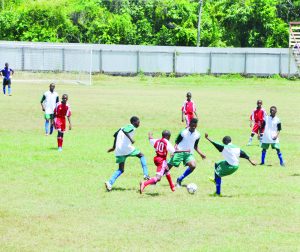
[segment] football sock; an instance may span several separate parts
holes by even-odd
[[[151,184],[156,184],[157,182],[157,178],[155,177],[152,178],[144,182],[144,185],[145,187]]]
[[[116,180],[124,171],[120,169],[119,169],[115,171],[109,181],[109,182],[112,186]]]
[[[261,160],[261,164],[264,164],[265,162],[266,152],[267,152],[264,148],[262,151]]]
[[[279,150],[277,153],[277,154],[280,161],[281,166],[284,162],[283,159],[282,154]]]
[[[253,138],[250,136],[249,141],[249,143],[251,143]]]
[[[52,125],[54,124],[51,124],[50,129],[50,136],[53,132],[54,126]]]
[[[169,171],[166,175],[166,177],[169,183],[170,187],[173,187],[174,185],[172,181],[172,179],[170,174]]]
[[[6,87],[7,86],[3,85],[3,93],[6,94]]]
[[[62,148],[63,142],[63,138],[62,137],[58,137],[57,139],[58,147],[61,148]]]
[[[49,120],[45,120],[45,130],[46,134],[48,134],[49,122]]]
[[[191,173],[192,173],[192,169],[191,171],[190,167],[187,167],[187,168],[183,174],[177,179],[180,181],[181,181]]]
[[[221,193],[221,177],[219,177],[215,172],[215,176],[216,188],[216,194],[220,195]]]
[[[143,174],[146,176],[148,176],[148,169],[146,161],[145,156],[142,156],[140,159],[141,165],[143,170]]]
[[[10,96],[11,92],[11,88],[12,87],[8,86],[8,93]]]

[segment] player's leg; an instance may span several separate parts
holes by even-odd
[[[107,190],[107,191],[111,191],[113,185],[119,176],[123,173],[124,173],[125,164],[126,156],[118,156],[116,157],[116,161],[118,164],[119,169],[114,172],[109,180],[110,181],[105,182],[105,186]]]
[[[139,153],[134,156],[137,156],[140,160],[140,161],[143,171],[145,181],[146,180],[150,179],[149,172],[148,174],[148,169],[146,159],[144,155],[144,154],[137,150],[134,151]]]
[[[177,178],[177,186],[180,187],[183,180],[184,179],[192,173],[196,167],[196,162],[192,154],[186,153],[182,153],[185,155],[189,155],[188,157],[183,160],[185,164],[186,168],[186,169],[182,175]]]
[[[57,141],[58,147],[58,151],[62,151],[63,141],[63,137],[64,133],[62,131],[58,130]]]
[[[272,144],[272,148],[275,149],[276,149],[277,155],[279,159],[280,163],[281,166],[285,166],[285,163],[283,159],[282,154],[280,150],[279,144],[277,142],[276,144]]]
[[[252,129],[252,130],[247,146],[248,144],[248,146],[252,144],[252,141],[255,134],[258,134],[258,130],[259,128],[257,124],[255,123]]]
[[[53,114],[50,114],[50,136],[52,134],[54,129],[54,125]]]
[[[167,171],[166,173],[166,177],[168,181],[170,188],[174,193],[175,190],[175,186],[172,180],[171,176],[170,171]]]
[[[45,123],[44,127],[45,131],[45,134],[48,135],[49,133],[49,128],[50,118],[48,114],[46,114],[44,115]]]
[[[6,95],[6,80],[7,79],[3,78],[3,94]]]
[[[269,144],[265,143],[262,143],[261,146],[262,150],[261,157],[261,161],[260,165],[264,165],[265,164],[265,160],[268,147],[269,149]]]
[[[9,79],[7,80],[8,90],[8,95],[11,96],[11,80]]]

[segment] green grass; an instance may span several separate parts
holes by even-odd
[[[73,130],[65,134],[64,149],[62,153],[57,152],[55,135],[46,138],[43,131],[43,116],[39,103],[42,93],[48,89],[47,85],[13,83],[13,97],[0,97],[1,116],[0,133],[0,251],[202,251],[299,251],[300,219],[300,177],[299,114],[300,82],[281,79],[269,79],[198,76],[175,78],[137,76],[133,78],[97,76],[94,86],[57,85],[56,90],[60,95],[65,92],[69,94],[72,111]],[[164,128],[172,131],[172,143],[182,127],[180,110],[186,91],[191,91],[197,106],[200,119],[199,130],[203,135],[207,131],[212,139],[219,140],[225,135],[230,135],[234,143],[240,146],[255,160],[260,161],[260,149],[255,138],[253,147],[246,147],[250,132],[248,117],[258,99],[263,99],[265,109],[276,104],[283,128],[280,137],[282,152],[287,164],[286,168],[280,167],[275,151],[267,152],[267,167],[253,167],[246,161],[241,159],[240,168],[234,175],[223,178],[223,198],[214,198],[209,195],[214,192],[214,186],[207,179],[213,175],[213,163],[222,158],[215,148],[202,138],[199,145],[208,159],[204,161],[197,155],[197,169],[183,183],[195,182],[198,186],[196,195],[189,195],[184,187],[172,193],[165,178],[158,185],[147,187],[143,196],[138,193],[139,181],[143,178],[138,159],[129,159],[124,173],[117,181],[112,192],[106,193],[103,184],[111,175],[116,168],[114,155],[105,152],[112,144],[112,135],[119,127],[127,123],[131,115],[138,115],[142,122],[135,135],[136,147],[142,150],[147,159],[151,175],[155,174],[153,160],[154,152],[147,139],[147,132],[152,130],[157,138]],[[184,171],[183,167],[172,169],[173,181]]]

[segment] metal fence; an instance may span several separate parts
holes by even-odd
[[[180,47],[117,45],[79,44],[14,42],[0,41],[0,66],[4,65],[5,62],[9,62],[11,67],[16,70],[25,71],[83,71],[95,73],[122,74],[135,74],[139,72],[150,73],[201,74],[209,73],[214,74],[229,74],[236,73],[254,75],[271,75],[276,74],[289,75],[293,75],[297,74],[297,69],[294,58],[290,57],[289,49],[273,48],[210,48]]]

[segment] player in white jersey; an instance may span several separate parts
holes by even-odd
[[[264,136],[263,134],[261,149],[262,147],[261,165],[264,165],[265,163],[266,152],[270,145],[272,149],[276,149],[278,157],[280,161],[280,166],[285,166],[284,160],[283,159],[282,154],[280,151],[279,138],[279,134],[282,128],[281,125],[280,119],[276,116],[277,110],[278,109],[274,106],[273,105],[270,109],[270,115],[265,117],[263,125],[264,127]]]
[[[55,83],[51,83],[49,87],[49,91],[46,91],[43,95],[41,101],[40,101],[42,109],[45,113],[44,117],[45,119],[45,131],[46,135],[52,134],[54,125],[53,124],[53,120],[54,110],[56,106],[56,105],[59,101],[59,97],[57,93],[57,92],[54,91],[55,87]],[[50,126],[50,133],[49,130],[49,124]]]
[[[244,158],[248,160],[252,165],[256,165],[256,163],[251,160],[248,155],[237,146],[231,143],[231,139],[228,135],[223,138],[223,144],[220,144],[213,141],[209,139],[208,135],[206,132],[205,137],[205,138],[214,145],[219,152],[221,152],[225,160],[220,161],[216,163],[215,164],[215,174],[214,178],[209,179],[216,184],[216,191],[214,195],[219,196],[221,195],[221,177],[227,176],[235,172],[239,167],[239,157]]]
[[[183,179],[193,172],[196,167],[196,161],[193,153],[194,149],[200,155],[202,159],[205,159],[206,157],[201,151],[198,147],[198,145],[200,138],[200,133],[196,130],[198,119],[194,118],[190,121],[189,127],[185,129],[180,133],[175,141],[176,145],[174,150],[182,152],[175,153],[173,157],[168,161],[168,167],[170,170],[173,166],[178,167],[182,161],[185,166],[187,166],[185,172],[181,176],[177,178],[177,186],[180,187]]]

